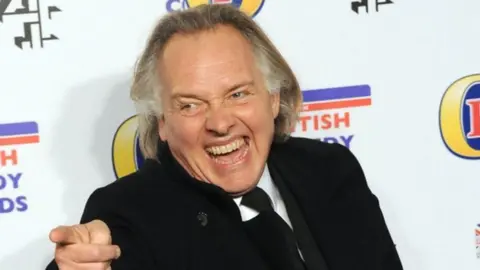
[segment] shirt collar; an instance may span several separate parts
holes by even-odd
[[[275,210],[279,194],[273,182],[267,165],[265,165],[265,167],[257,186],[258,187],[262,189],[268,194],[272,201],[274,205],[273,206]],[[238,207],[240,205],[242,197],[235,197],[237,198],[233,198]]]

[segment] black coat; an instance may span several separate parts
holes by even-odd
[[[140,170],[105,187],[97,189],[88,200],[80,223],[85,223],[97,218],[106,222],[111,230],[113,243],[119,245],[123,255],[112,263],[113,270],[135,269],[144,270],[184,270],[194,269],[217,270],[268,270],[263,260],[242,229],[240,212],[234,201],[218,187],[195,180],[188,175],[173,158],[167,146],[159,150],[159,162],[148,159]],[[323,270],[321,264],[326,264],[327,270],[401,270],[402,266],[375,195],[370,190],[358,161],[348,149],[340,145],[323,143],[315,140],[300,138],[290,138],[286,143],[273,143],[268,160],[268,164],[274,182],[278,185],[296,232],[301,234],[299,241],[306,260],[312,266],[308,269]],[[57,269],[53,261],[46,269]]]

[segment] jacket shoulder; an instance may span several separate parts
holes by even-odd
[[[143,176],[141,172],[137,170],[137,171],[133,172],[129,174],[119,178],[112,182],[104,186],[98,188],[96,191],[102,193],[106,195],[108,194],[116,197],[121,196],[119,197],[127,196],[133,193],[139,189],[143,189],[143,186],[148,183],[148,179]]]
[[[173,181],[161,166],[156,165],[156,170],[154,176],[150,168],[143,168],[123,177],[119,178],[111,183],[94,190],[87,200],[82,218],[82,223],[108,215],[114,214],[119,215],[126,215],[138,213],[138,209],[142,209],[146,210],[154,208],[156,206],[160,207],[171,204],[181,192],[181,188]],[[149,166],[148,163],[157,162],[148,160],[144,166]]]
[[[312,139],[296,137],[291,137],[285,142],[275,147],[275,154],[277,163],[280,167],[284,167],[293,172],[294,171],[297,178],[304,179],[296,182],[302,182],[314,190],[321,189],[328,193],[335,193],[340,187],[344,187],[361,185],[366,186],[366,179],[362,168],[358,160],[348,147],[335,143],[327,143]]]
[[[323,142],[319,140],[301,137],[291,137],[285,142],[283,147],[286,151],[295,152],[300,156],[304,156],[305,159],[313,159],[317,162],[325,162],[340,159],[340,160],[347,159],[355,158],[353,154],[350,149],[341,144],[335,143],[329,143]]]
[[[120,178],[109,184],[99,188],[98,191],[104,194],[108,194],[117,198],[120,198],[128,196],[140,196],[139,192],[143,193],[152,189],[155,188],[155,192],[160,195],[170,190],[178,187],[164,168],[164,165],[159,164],[156,160],[147,159],[143,167],[138,170]]]

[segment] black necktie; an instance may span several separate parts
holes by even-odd
[[[277,270],[283,269],[294,270],[305,270],[305,265],[298,252],[296,238],[293,232],[289,226],[274,210],[269,196],[260,188],[256,188],[243,196],[241,204],[260,212],[256,217],[248,221],[244,222],[244,226],[250,238],[258,248],[260,252],[272,269]]]

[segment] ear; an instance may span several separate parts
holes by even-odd
[[[158,133],[162,141],[167,141],[167,134],[165,126],[165,119],[163,113],[158,119]]]
[[[280,94],[279,92],[275,92],[275,93],[270,94],[270,100],[272,109],[272,113],[274,117],[274,120],[278,116],[280,108]]]

